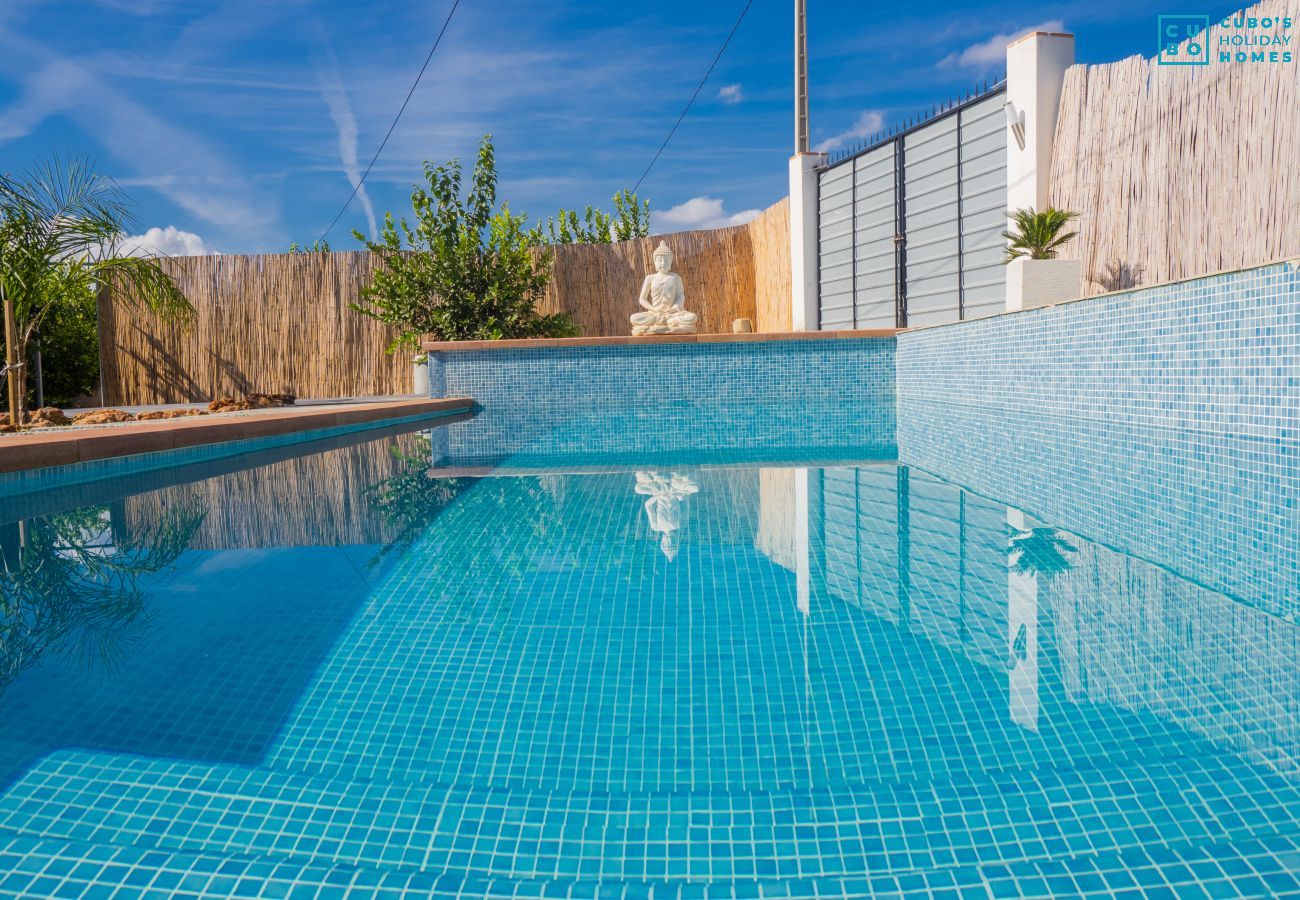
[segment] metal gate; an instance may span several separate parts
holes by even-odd
[[[1003,81],[904,130],[837,158],[819,173],[819,267],[820,329],[827,330],[937,324],[993,314],[1004,309],[1005,274],[1003,265],[1007,178]]]

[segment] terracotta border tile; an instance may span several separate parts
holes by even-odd
[[[77,462],[79,458],[78,442],[74,440],[36,443],[32,442],[22,442],[17,438],[8,438],[0,446],[0,472],[16,471],[69,464]]]
[[[246,413],[79,428],[0,436],[0,473],[20,471],[240,440],[325,429],[342,425],[362,424],[429,413],[472,410],[472,398],[439,398],[367,403],[323,408],[293,407],[254,411]]]
[[[858,330],[786,332],[762,332],[680,335],[612,336],[486,341],[457,341],[443,342],[426,340],[422,342],[423,350],[435,353],[598,346],[616,346],[650,344],[761,342],[767,341],[890,338],[907,329],[863,329]]]

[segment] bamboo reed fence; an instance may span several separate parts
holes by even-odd
[[[1067,70],[1060,105],[1051,178],[1052,205],[1080,212],[1077,239],[1065,246],[1062,257],[1081,259],[1083,295],[1164,282],[1268,262],[1300,254],[1300,86],[1296,63],[1218,61],[1217,26],[1209,31],[1209,66],[1167,66],[1139,56],[1097,66],[1076,65]],[[1241,15],[1258,17],[1288,15],[1300,21],[1299,0],[1270,0],[1247,9]]]
[[[387,355],[394,331],[347,308],[373,276],[375,261],[367,251],[348,252],[169,258],[162,263],[197,309],[197,319],[189,329],[117,307],[105,298],[100,303],[102,382],[105,403],[112,405],[196,402],[249,392],[285,392],[308,398],[403,394],[411,391],[411,367],[405,354]],[[569,312],[586,336],[628,335],[642,280],[653,268],[652,252],[662,239],[674,250],[676,271],[685,279],[687,308],[700,316],[701,332],[729,332],[735,318],[751,318],[757,331],[790,329],[790,275],[788,205],[784,199],[747,225],[650,237],[607,245],[557,246],[552,280],[539,307],[543,312]]]
[[[410,358],[384,352],[395,335],[391,329],[346,308],[374,272],[374,261],[368,252],[166,258],[162,264],[197,309],[197,320],[187,328],[119,307],[100,297],[101,380],[107,405],[194,402],[251,392],[286,392],[314,398],[400,394],[410,392]]]
[[[748,224],[753,258],[755,285],[755,330],[762,332],[786,332],[792,330],[792,277],[791,272],[789,199],[785,198],[769,208]]]

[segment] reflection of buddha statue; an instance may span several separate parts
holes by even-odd
[[[635,493],[650,496],[644,505],[651,529],[662,534],[661,549],[669,561],[675,560],[678,550],[677,530],[681,527],[681,503],[689,495],[698,492],[699,488],[691,478],[677,473],[666,475],[654,472],[637,472]]]
[[[630,317],[633,335],[658,334],[684,334],[696,332],[698,316],[684,309],[684,287],[681,277],[672,271],[673,253],[662,240],[653,256],[656,271],[645,278],[639,297],[639,304],[646,311],[634,314]]]

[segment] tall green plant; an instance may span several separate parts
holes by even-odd
[[[619,190],[613,197],[615,211],[611,215],[589,205],[580,219],[576,210],[561,209],[555,216],[536,227],[535,236],[538,241],[552,244],[597,243],[608,243],[647,236],[649,232],[649,200],[640,200],[635,192]]]
[[[5,333],[11,422],[21,422],[29,373],[26,363],[29,342],[45,321],[66,304],[82,302],[99,285],[106,285],[115,301],[146,309],[164,318],[188,320],[195,309],[155,259],[122,254],[120,244],[134,222],[129,201],[110,180],[96,174],[86,159],[54,159],[19,177],[0,175],[0,297],[6,310]]]
[[[471,340],[567,336],[577,332],[568,315],[540,315],[536,308],[549,281],[552,255],[540,247],[535,232],[524,229],[525,217],[513,215],[505,203],[497,210],[497,176],[491,135],[483,136],[470,184],[462,198],[462,174],[458,159],[438,166],[425,162],[426,185],[414,187],[411,200],[415,222],[413,226],[387,212],[380,242],[370,241],[358,230],[352,234],[380,259],[381,267],[351,309],[397,328],[399,334],[388,349],[418,349],[422,334],[437,340]]]
[[[299,255],[306,255],[315,253],[324,254],[329,253],[331,249],[328,240],[318,239],[309,245],[292,242],[288,250],[288,254]]]
[[[1077,236],[1077,232],[1061,233],[1069,222],[1078,217],[1078,213],[1050,207],[1040,212],[1030,207],[1013,211],[1007,216],[1013,223],[1012,229],[1001,234],[1008,240],[1005,263],[1023,257],[1033,259],[1053,259],[1063,245]]]

